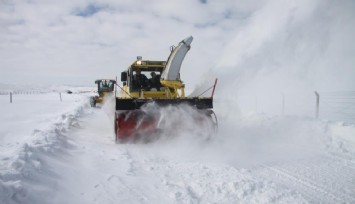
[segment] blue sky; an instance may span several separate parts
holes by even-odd
[[[260,91],[264,89],[279,89],[283,87],[290,89],[350,89],[355,86],[353,78],[355,74],[354,47],[355,26],[354,19],[354,2],[350,0],[340,2],[313,0],[268,1],[228,0],[187,0],[171,1],[157,0],[145,1],[77,0],[49,1],[40,0],[24,1],[0,1],[0,83],[10,83],[34,84],[38,83],[57,84],[91,85],[96,78],[115,78],[139,55],[145,59],[166,60],[169,54],[169,47],[176,44],[191,34],[194,40],[182,66],[181,75],[189,89],[215,77],[219,77],[221,86],[239,88],[245,87],[249,90]],[[228,92],[228,88],[220,90]]]
[[[101,11],[103,11],[108,8],[102,5],[94,4],[89,3],[86,7],[78,9],[78,10],[75,14],[79,16],[86,17],[90,17]]]

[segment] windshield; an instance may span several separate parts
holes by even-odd
[[[161,73],[160,71],[152,70],[144,70],[138,69],[134,71],[131,79],[131,91],[137,91],[141,90],[152,91],[160,90],[161,85],[160,82],[160,77]]]
[[[105,91],[103,92],[113,91],[114,89],[114,81],[110,80],[103,80],[99,81],[98,85],[99,91]]]

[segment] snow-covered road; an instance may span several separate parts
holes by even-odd
[[[302,194],[303,197],[308,201],[312,203],[355,203],[355,195],[354,197],[355,188],[354,184],[355,180],[355,164],[352,162],[342,158],[323,155],[314,155],[313,157],[296,161],[286,162],[264,166],[252,170],[253,175],[257,175],[261,178],[268,178],[277,184],[286,188],[293,189]]]
[[[55,120],[55,124],[42,130],[39,126],[37,132],[21,141],[21,137],[17,137],[22,148],[18,151],[18,155],[1,157],[0,182],[1,203],[214,203],[355,203],[355,144],[354,140],[355,126],[347,124],[317,121],[305,118],[283,117],[270,117],[263,115],[250,115],[246,117],[221,120],[220,129],[214,140],[205,142],[185,134],[175,138],[163,139],[147,144],[115,144],[113,132],[111,109],[106,107],[93,109],[87,106],[85,95],[75,103],[79,108],[62,110],[69,113],[61,115],[61,123]],[[14,146],[8,145],[1,148],[10,149]],[[46,137],[38,137],[39,133]]]
[[[257,179],[246,169],[236,168],[232,165],[214,160],[209,161],[207,157],[198,157],[198,149],[205,153],[210,152],[208,144],[201,145],[197,144],[187,147],[185,141],[168,141],[145,144],[115,144],[108,118],[104,111],[98,109],[87,115],[81,122],[81,127],[86,127],[74,131],[70,137],[75,147],[70,150],[70,155],[65,160],[70,161],[70,165],[65,165],[55,170],[58,174],[63,173],[59,183],[63,190],[59,190],[55,197],[58,203],[179,203],[231,203],[240,202],[249,203],[292,202],[306,202],[298,193],[283,189],[264,179]]]

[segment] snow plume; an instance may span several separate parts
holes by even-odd
[[[216,78],[216,74],[212,72],[211,72],[204,74],[205,75],[201,78],[204,80],[199,81],[201,82],[197,84],[194,89],[189,95],[189,97],[210,97],[212,94],[214,83]]]
[[[340,4],[333,1],[268,1],[250,17],[224,49],[223,53],[217,62],[214,70],[220,80],[216,94],[215,107],[220,123],[219,134],[223,138],[212,148],[215,155],[219,155],[224,159],[228,158],[235,163],[251,165],[290,159],[301,158],[315,152],[322,152],[329,148],[332,138],[327,138],[323,135],[329,134],[327,125],[321,125],[309,118],[315,115],[315,96],[314,91],[329,91],[350,90],[355,87],[354,77],[355,73],[353,56],[355,43],[350,37],[355,35],[354,18],[355,3],[351,1],[345,1]],[[304,116],[309,117],[305,121]]]
[[[314,112],[315,90],[351,90],[355,85],[353,78],[355,74],[354,63],[354,52],[355,42],[350,38],[355,35],[354,22],[354,1],[344,1],[340,4],[333,1],[267,1],[264,6],[255,12],[236,33],[234,38],[225,46],[220,58],[216,62],[215,71],[220,79],[219,84],[219,89],[216,96],[224,100],[229,97],[238,97],[238,104],[231,104],[232,109],[237,105],[244,113],[253,112],[262,112],[274,114],[280,114],[282,93],[286,96],[286,110],[289,114],[304,115],[310,115],[308,111]]]
[[[214,122],[209,113],[205,110],[199,110],[186,104],[183,104],[175,106],[170,105],[165,107],[160,107],[153,103],[152,104],[148,104],[141,109],[149,115],[154,115],[157,119],[157,129],[160,131],[159,136],[160,140],[164,141],[173,138],[177,140],[183,141],[187,140],[190,142],[197,141],[201,142],[202,141],[207,140],[214,134],[215,126]]]
[[[105,99],[102,107],[103,107],[104,110],[108,117],[113,119],[115,116],[116,107],[114,106],[116,105],[115,96],[113,93],[107,93],[109,94],[105,95]]]
[[[205,148],[189,149],[182,147],[183,152],[210,160],[214,158],[218,161],[228,161],[243,166],[290,160],[305,157],[315,152],[324,152],[332,138],[323,137],[328,134],[327,125],[321,125],[311,119],[315,113],[315,96],[314,91],[331,90],[351,90],[355,85],[353,78],[355,74],[353,53],[355,45],[351,37],[355,35],[354,22],[354,3],[350,1],[345,1],[340,4],[333,1],[267,1],[260,8],[253,13],[235,33],[234,37],[224,48],[216,62],[215,68],[211,72],[219,79],[214,102],[214,109],[217,114],[220,124],[216,140]],[[209,86],[201,85],[196,88],[197,92]],[[207,81],[204,76],[202,85]]]

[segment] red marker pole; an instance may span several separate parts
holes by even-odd
[[[212,96],[211,97],[213,98],[215,90],[215,88],[217,84],[218,79],[216,77],[215,82],[213,87]]]

